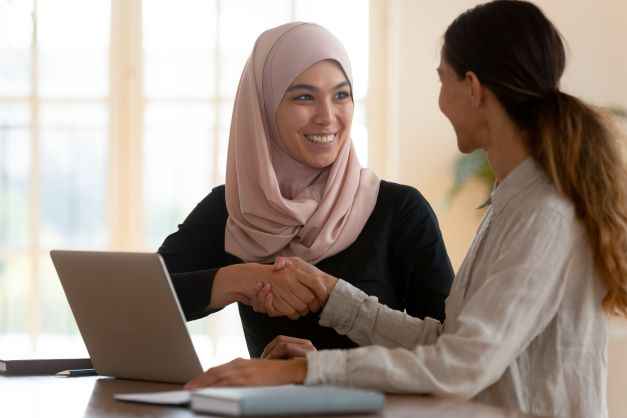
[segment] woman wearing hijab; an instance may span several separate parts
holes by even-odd
[[[602,115],[580,100],[559,90],[559,82],[565,67],[565,52],[560,34],[537,6],[525,1],[499,0],[477,6],[461,15],[446,29],[438,71],[441,82],[439,106],[454,127],[461,152],[484,148],[498,182],[490,198],[488,211],[462,264],[446,304],[446,320],[418,319],[390,309],[345,281],[319,271],[296,257],[277,260],[277,268],[301,270],[321,276],[330,292],[320,317],[321,325],[331,327],[363,346],[355,349],[311,351],[304,357],[288,360],[238,360],[206,371],[186,387],[294,383],[358,386],[403,393],[425,393],[462,397],[537,415],[575,418],[606,417],[607,325],[609,315],[627,316],[627,192],[626,167],[619,141]],[[269,358],[290,355],[290,349],[280,342],[268,348]],[[272,292],[266,294],[267,309],[274,315]],[[308,275],[299,279],[307,284]]]
[[[277,256],[296,256],[350,283],[394,309],[422,318],[428,316],[443,320],[445,299],[449,292],[453,274],[435,215],[423,197],[414,188],[380,180],[371,170],[360,167],[350,136],[353,108],[351,67],[342,44],[329,32],[316,24],[290,23],[267,31],[260,35],[243,71],[235,100],[230,133],[225,186],[215,188],[192,212],[160,248],[187,319],[200,318],[238,300],[248,302],[258,282],[270,283],[277,302],[291,318],[271,318],[240,302],[239,309],[250,357],[259,357],[268,343],[280,334],[307,339],[317,348],[347,348],[357,346],[349,339],[317,324],[317,315],[307,314],[320,309],[315,294],[296,280],[289,269],[273,273],[271,264]]]

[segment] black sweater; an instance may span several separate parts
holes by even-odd
[[[435,215],[427,202],[417,190],[408,186],[382,181],[375,207],[361,233],[353,244],[341,252],[316,263],[318,268],[361,289],[366,293],[377,297],[381,303],[419,318],[427,316],[441,320],[444,318],[444,304],[454,276]],[[188,320],[200,318],[212,313],[208,309],[214,276],[219,268],[243,261],[224,251],[225,226],[228,215],[226,207],[224,186],[218,186],[200,202],[179,227],[178,231],[167,237],[159,250],[171,275],[175,290]],[[250,357],[259,357],[266,345],[279,334],[309,339],[317,349],[356,347],[355,343],[331,329],[318,325],[318,314],[310,314],[297,320],[285,318],[271,318],[264,314],[256,313],[249,306],[239,303],[239,310]]]

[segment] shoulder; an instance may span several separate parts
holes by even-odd
[[[516,235],[531,237],[536,241],[559,242],[561,246],[571,242],[578,241],[586,235],[576,215],[573,203],[565,196],[559,192],[548,178],[542,178],[513,198],[504,210],[502,220],[504,226]]]
[[[419,191],[413,186],[381,180],[378,198],[378,206],[384,207],[388,210],[392,210],[398,212],[409,211],[417,211],[432,214],[433,212],[429,203]]]
[[[413,202],[420,201],[418,202],[426,201],[420,192],[415,187],[408,185],[381,180],[378,199],[387,202]]]
[[[205,202],[209,204],[217,204],[226,207],[225,198],[225,185],[221,185],[213,188],[211,192],[205,197],[201,203]]]
[[[571,200],[558,191],[555,185],[545,170],[530,157],[513,170],[495,190],[492,195],[492,202],[497,212],[502,211],[510,216],[528,218],[533,215],[544,214],[550,217],[557,217],[569,221],[575,220],[576,216],[573,204]]]
[[[223,201],[225,197],[225,185],[223,184],[224,185],[220,185],[213,188],[210,194],[210,196],[219,197],[221,197]]]
[[[202,220],[206,221],[210,219],[218,219],[220,215],[227,213],[225,198],[225,189],[224,185],[213,188],[211,192],[200,201],[187,219],[188,221],[195,220]]]
[[[376,206],[373,215],[382,222],[395,226],[399,232],[407,233],[417,228],[422,229],[427,228],[429,229],[438,228],[438,223],[436,215],[428,202],[416,188],[409,185],[402,184],[381,180],[380,188]]]
[[[572,202],[565,196],[559,192],[551,181],[546,176],[537,181],[513,199],[510,210],[524,214],[545,214],[562,219],[569,222],[575,221],[576,217],[574,206]]]

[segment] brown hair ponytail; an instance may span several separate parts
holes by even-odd
[[[608,313],[627,317],[627,171],[622,148],[607,116],[576,98],[559,91],[559,82],[565,66],[565,52],[559,32],[536,6],[525,1],[498,0],[475,7],[460,16],[448,27],[444,37],[443,56],[461,78],[469,71],[475,72],[481,81],[495,93],[510,116],[525,134],[530,152],[552,179],[557,189],[573,202],[577,216],[585,227],[596,266],[608,291],[602,303]]]
[[[618,137],[609,129],[610,125],[603,113],[592,108],[573,96],[563,93],[556,93],[545,106],[540,106],[537,122],[537,132],[528,139],[532,154],[550,176],[558,190],[568,197],[574,204],[577,215],[585,227],[596,264],[608,291],[603,301],[606,312],[627,317],[627,173]]]

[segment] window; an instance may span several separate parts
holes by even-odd
[[[81,341],[47,252],[54,248],[137,250],[153,251],[213,186],[223,183],[230,114],[239,76],[259,32],[291,20],[316,21],[335,33],[344,43],[352,59],[356,108],[352,134],[361,162],[367,165],[367,136],[365,109],[368,79],[368,1],[358,0],[274,0],[270,3],[253,0],[88,0],[0,0],[0,345],[30,350],[60,340]],[[236,310],[228,308],[215,316],[189,324],[191,330],[213,355],[247,355]]]

